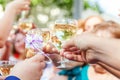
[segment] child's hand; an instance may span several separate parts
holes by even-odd
[[[8,4],[6,8],[6,10],[10,12],[15,12],[13,13],[18,14],[24,10],[29,10],[30,8],[29,9],[30,1],[31,0],[14,0],[14,1]]]

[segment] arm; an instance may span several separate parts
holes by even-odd
[[[2,46],[4,45],[6,41],[8,36],[9,36],[10,31],[12,28],[13,23],[15,18],[17,14],[24,10],[28,10],[29,8],[29,6],[25,6],[30,4],[30,0],[14,0],[14,1],[8,4],[5,11],[4,15],[0,20],[0,47],[4,47]]]
[[[0,20],[1,24],[0,22],[0,47],[1,47],[5,44],[5,40],[6,41],[11,29],[12,29],[12,25],[14,21],[15,16],[15,12],[10,10],[6,10],[4,14],[4,15]]]
[[[84,51],[85,50],[91,49],[96,51],[100,53],[99,54],[97,53],[96,53],[91,56],[93,59],[90,60],[94,60],[95,59],[102,62],[116,69],[120,70],[120,65],[119,61],[120,63],[120,57],[119,59],[120,53],[120,40],[118,39],[103,38],[95,36],[95,35],[89,33],[85,33],[81,35],[78,35],[74,37],[70,40],[66,42],[63,46],[64,49],[69,48],[71,46],[76,46],[80,49]],[[68,54],[72,56],[72,57],[76,55],[75,53],[74,55]],[[62,54],[66,57],[67,57],[66,54]],[[75,60],[80,61],[79,59],[81,58],[79,58]],[[86,57],[88,56],[86,53]],[[89,55],[91,55],[90,53]],[[78,54],[77,55],[78,57]],[[74,58],[73,59],[74,61]]]
[[[7,76],[5,80],[40,80],[41,76],[42,76],[42,72],[45,67],[45,59],[44,61],[45,57],[39,54],[36,54],[36,55],[30,58],[23,61],[18,62],[12,69],[9,75],[10,76]]]
[[[118,39],[114,39],[100,38],[95,38],[95,40],[90,42],[90,45],[92,49],[98,52],[99,52],[99,54],[95,54],[97,59],[106,64],[110,66],[115,68],[116,69],[120,70],[120,63],[119,65],[120,57],[119,59],[120,53],[120,40]]]
[[[99,62],[98,63],[98,64],[111,73],[117,77],[120,78],[120,71],[113,68],[103,63]]]

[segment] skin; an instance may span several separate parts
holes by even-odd
[[[91,32],[94,28],[95,25],[101,23],[103,21],[98,17],[94,16],[94,17],[88,19],[85,24],[85,30],[89,32]]]
[[[11,52],[11,42],[9,41],[7,41],[3,48],[0,48],[0,60],[9,60],[9,56]]]
[[[13,23],[16,16],[18,14],[22,11],[25,10],[29,10],[29,8],[30,0],[14,0],[14,1],[8,4],[5,11],[4,15],[0,20],[1,24],[0,22],[0,47],[3,47],[7,39],[12,28]],[[29,6],[24,6],[27,5]]]
[[[97,62],[93,67],[96,69],[94,70],[98,70],[96,71],[102,74],[106,73],[106,70],[117,77],[120,78],[120,71],[116,69],[115,69],[112,67],[107,65],[102,62],[98,61],[100,62]],[[100,53],[93,50],[88,50],[86,54],[91,54],[95,53],[100,54]],[[93,58],[89,58],[89,60],[91,59]],[[97,64],[97,65],[96,66],[96,64]],[[103,68],[104,68],[104,69],[103,70]],[[114,77],[113,76],[113,78],[114,78]],[[115,78],[115,80],[116,80],[116,79]]]
[[[50,54],[49,57],[52,59],[55,66],[59,66],[60,64],[56,62],[59,62],[61,58],[60,53],[55,47],[52,43],[48,43],[49,47],[47,46],[46,48],[46,45],[43,49],[44,52]],[[71,61],[68,63],[65,64],[72,67],[66,69],[71,69],[77,66],[81,66],[85,63],[83,62],[79,63],[81,62]],[[65,50],[60,51],[63,52]],[[78,52],[80,52],[79,49]]]
[[[24,55],[25,51],[25,42],[24,41],[25,35],[21,34],[23,33],[18,33],[15,38],[15,42],[14,43],[16,51],[22,55]]]
[[[62,56],[63,54],[66,58],[78,61],[85,61],[89,63],[94,63],[101,62],[117,70],[120,70],[120,64],[117,63],[120,61],[119,57],[120,53],[119,55],[120,49],[119,50],[120,45],[119,47],[120,42],[119,39],[115,39],[111,38],[112,39],[106,38],[102,38],[90,33],[84,33],[80,35],[78,35],[74,37],[70,40],[66,42],[63,46],[64,49],[67,49],[73,46],[75,46],[81,50],[81,53],[79,54],[82,54],[82,51],[84,51],[83,55],[86,54],[86,58],[81,58],[81,55],[76,54],[71,54],[73,55],[66,53],[61,53]],[[99,54],[97,53],[91,53],[88,51],[85,50],[89,50],[87,49],[95,50],[93,51],[99,52]],[[114,53],[115,52],[117,53]],[[78,58],[75,58],[76,57]]]
[[[14,1],[8,4],[5,10],[5,12],[3,16],[0,20],[1,24],[0,22],[0,48],[4,47],[5,44],[10,32],[12,28],[13,23],[16,16],[18,14],[22,11],[25,10],[29,10],[29,8],[30,0],[14,0]],[[1,80],[3,77],[0,77]],[[27,5],[29,6],[24,6]]]
[[[13,68],[10,74],[10,75],[14,75],[21,79],[22,80],[40,80],[41,74],[42,76],[42,71],[45,67],[45,61],[44,63],[45,57],[39,54],[37,54],[31,58],[27,59],[16,64]]]

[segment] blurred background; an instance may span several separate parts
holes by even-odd
[[[120,0],[32,0],[31,6],[31,10],[29,12],[25,13],[22,14],[17,17],[16,22],[23,16],[29,21],[33,22],[39,27],[52,27],[54,23],[55,20],[61,18],[73,18],[77,19],[86,18],[89,16],[94,15],[98,15],[102,16],[105,20],[113,20],[119,22],[119,18],[118,15],[120,12],[120,4],[119,6]],[[5,9],[6,4],[11,1],[13,0],[0,0],[0,18],[3,14]]]

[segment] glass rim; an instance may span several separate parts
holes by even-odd
[[[53,24],[66,24],[73,25],[73,24],[77,26],[78,26],[78,21],[75,19],[70,18],[66,19],[67,18],[63,19],[59,19],[55,20],[55,23]]]
[[[1,60],[0,63],[0,65],[12,64],[14,65],[19,61],[15,61],[5,60]]]

